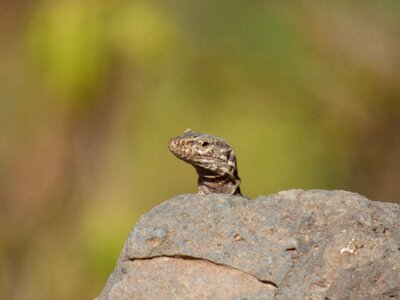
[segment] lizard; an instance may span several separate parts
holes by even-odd
[[[214,193],[219,193],[237,195],[243,196],[240,190],[240,180],[238,173],[236,158],[233,148],[223,139],[207,134],[192,131],[191,129],[186,129],[183,135],[175,137],[169,140],[168,145],[171,152],[178,158],[193,166],[198,174],[198,182],[199,194],[204,195]]]

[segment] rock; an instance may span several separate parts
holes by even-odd
[[[248,297],[261,299],[265,299],[273,295],[272,287],[266,285],[253,276],[245,272],[223,265],[218,265],[212,262],[201,259],[191,259],[175,257],[156,257],[149,260],[134,260],[129,271],[118,284],[114,286],[110,295],[110,299],[175,299],[180,296],[186,299],[230,299],[233,295],[232,290],[239,297]]]
[[[98,299],[317,299],[400,299],[400,205],[371,201],[357,194],[343,191],[301,190],[291,190],[268,196],[261,196],[254,200],[236,196],[218,194],[204,195],[181,195],[159,205],[141,218],[129,235],[115,269]]]

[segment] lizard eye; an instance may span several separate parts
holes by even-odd
[[[205,141],[203,141],[199,144],[203,147],[207,147],[205,146],[209,145],[209,142]]]

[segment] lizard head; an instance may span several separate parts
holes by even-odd
[[[186,129],[183,135],[173,138],[169,142],[169,149],[175,156],[195,167],[198,174],[210,178],[220,176],[227,176],[238,180],[236,157],[232,148],[225,140],[210,135],[196,132]]]

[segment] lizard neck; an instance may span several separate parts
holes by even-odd
[[[205,194],[218,193],[237,195],[241,195],[239,186],[240,184],[240,179],[238,176],[234,177],[225,175],[199,175],[198,180],[199,193],[205,195]]]

